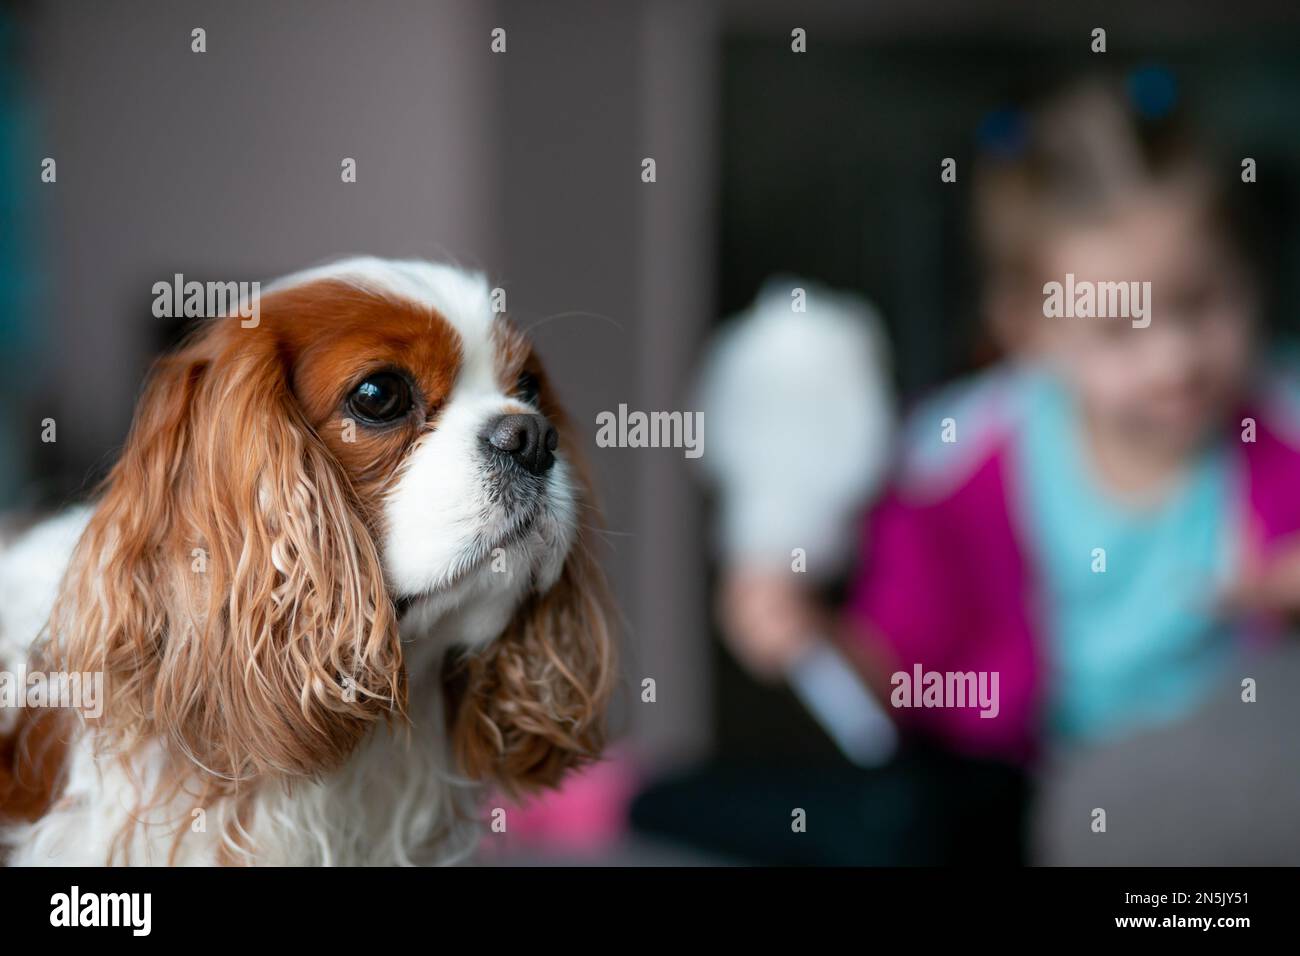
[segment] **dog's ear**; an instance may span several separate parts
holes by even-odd
[[[587,558],[575,554],[568,560],[557,583],[544,594],[530,596],[500,639],[456,662],[451,678],[456,687],[451,725],[455,755],[462,770],[472,778],[491,781],[513,795],[557,784],[567,770],[597,759],[605,743],[605,715],[613,685],[613,648],[600,573]]]
[[[130,436],[69,567],[53,616],[46,653],[61,670],[104,672],[107,701],[100,723],[105,739],[124,745],[157,735],[186,763],[230,783],[268,774],[313,775],[340,763],[373,723],[404,706],[404,676],[393,607],[384,587],[380,559],[345,476],[304,418],[289,388],[279,348],[267,323],[256,329],[239,328],[237,319],[217,319],[191,345],[157,364],[139,404]]]
[[[564,412],[551,400],[544,374],[538,369],[544,393],[543,408],[560,432],[586,526],[578,531],[555,583],[543,593],[532,593],[517,611],[504,633],[491,644],[452,661],[448,680],[452,746],[460,769],[472,778],[489,781],[514,795],[558,784],[566,771],[597,759],[606,741],[606,714],[615,685],[616,649],[612,632],[612,605],[604,576],[590,549],[585,530],[598,527],[599,519],[585,465],[575,452],[577,438]]]

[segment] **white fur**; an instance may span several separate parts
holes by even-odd
[[[834,574],[858,545],[851,535],[853,512],[868,500],[884,476],[892,433],[893,402],[889,385],[888,350],[882,319],[867,301],[796,277],[770,279],[753,305],[730,323],[715,341],[704,371],[700,401],[713,436],[704,462],[725,492],[722,510],[722,547],[732,559],[785,567],[795,546],[815,557],[811,574]],[[806,312],[792,311],[791,289],[805,289]]]
[[[435,308],[458,331],[464,352],[461,372],[435,427],[417,441],[387,502],[381,552],[392,589],[416,600],[400,624],[409,685],[411,729],[375,730],[341,769],[318,781],[262,788],[256,795],[249,833],[258,864],[323,865],[440,863],[461,860],[471,852],[479,829],[474,820],[476,787],[453,773],[443,723],[438,660],[453,643],[476,646],[498,637],[529,588],[548,589],[557,578],[576,532],[575,490],[560,448],[554,468],[512,509],[491,498],[495,469],[477,436],[491,416],[528,409],[499,390],[493,373],[492,310],[483,276],[429,263],[358,258],[299,273],[271,285],[269,291],[328,277]],[[63,798],[42,820],[0,834],[14,864],[104,864],[136,801],[136,787],[156,779],[163,757],[160,747],[144,751],[127,772],[113,759],[97,758],[85,733],[72,743]],[[38,526],[0,555],[0,669],[18,673],[47,620],[61,575],[91,511],[82,507]],[[177,821],[190,827],[176,859],[181,864],[215,864],[234,807],[227,800],[208,809],[199,832],[192,801],[183,794],[149,818],[160,825],[139,827],[125,859],[138,865],[167,862]]]
[[[14,675],[17,682],[24,681],[29,647],[42,632],[53,606],[60,581],[76,544],[91,514],[90,508],[80,507],[71,509],[36,526],[14,542],[0,545],[0,670]],[[0,733],[9,732],[16,721],[17,712],[0,709]]]

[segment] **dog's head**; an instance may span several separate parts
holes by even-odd
[[[428,263],[357,259],[291,276],[266,290],[256,326],[235,316],[209,320],[182,349],[160,360],[142,394],[128,442],[73,559],[51,625],[49,652],[61,669],[105,672],[108,695],[101,731],[123,745],[158,737],[190,766],[225,781],[316,775],[341,763],[375,723],[404,710],[409,666],[435,666],[450,648],[451,734],[462,771],[513,790],[556,782],[565,769],[598,753],[612,677],[612,652],[603,609],[604,585],[583,544],[581,514],[591,500],[566,421],[529,341],[493,308],[483,277]]]

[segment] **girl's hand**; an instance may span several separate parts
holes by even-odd
[[[747,669],[760,678],[774,681],[780,679],[791,664],[816,643],[818,635],[825,633],[826,622],[824,613],[797,582],[791,572],[740,566],[729,569],[725,574],[720,588],[717,609],[719,622],[728,647]]]
[[[1271,613],[1300,616],[1300,535],[1294,535],[1273,549],[1267,558],[1258,558],[1248,561],[1237,579],[1224,596],[1224,602],[1228,609],[1235,611]]]

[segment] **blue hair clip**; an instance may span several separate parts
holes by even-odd
[[[977,141],[980,149],[1004,159],[1012,159],[1019,155],[1025,147],[1027,139],[1027,123],[1025,115],[1021,110],[1010,107],[1002,107],[989,112],[980,122],[977,132]]]
[[[1174,109],[1178,98],[1176,81],[1172,73],[1164,67],[1149,65],[1132,70],[1127,79],[1127,87],[1128,95],[1134,109],[1145,119],[1156,120],[1165,117]]]

